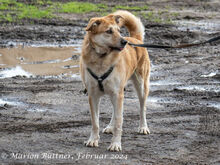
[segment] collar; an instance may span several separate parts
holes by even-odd
[[[93,78],[97,80],[98,82],[99,87],[100,91],[104,92],[104,88],[102,82],[110,75],[114,68],[114,66],[111,66],[108,71],[103,74],[102,76],[98,76],[93,72],[92,71],[90,68],[87,68],[87,70]]]

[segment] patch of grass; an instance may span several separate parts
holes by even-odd
[[[170,17],[169,13],[168,13],[162,11],[154,12],[155,11],[150,11],[146,13],[142,13],[142,17],[145,19],[146,19],[151,22],[160,23],[164,23],[171,24],[172,22],[172,21]],[[165,13],[165,15],[163,14]]]
[[[171,15],[175,17],[181,16],[180,15],[180,13],[176,12],[171,13]]]
[[[109,14],[109,12],[104,11],[103,13],[102,11],[100,15],[102,16],[105,16]]]
[[[5,18],[8,22],[12,22],[13,21],[13,17],[9,14],[8,13],[5,17]]]
[[[154,12],[152,11],[150,11],[146,13],[142,13],[142,17],[145,19],[146,19],[151,22],[155,22],[155,19],[158,17],[156,17]],[[158,19],[157,20],[158,22]]]
[[[52,5],[54,3],[49,0],[36,0],[36,4],[41,6]]]
[[[18,19],[29,18],[37,19],[44,18],[51,18],[53,17],[50,9],[48,9],[42,10],[38,8],[35,6],[27,6],[25,7],[24,7],[20,13],[18,15]]]
[[[0,4],[0,10],[7,10],[9,6],[8,7],[8,2],[4,1],[1,1]]]
[[[52,18],[53,16],[51,8],[41,8],[40,4],[45,4],[46,1],[43,2],[42,0],[40,1],[38,1],[35,3],[39,5],[31,5],[19,2],[17,2],[14,0],[0,0],[0,20],[11,22],[29,18],[30,19],[35,19],[48,18]],[[47,1],[47,5],[49,1]]]
[[[168,10],[172,9],[171,8],[171,6],[167,5],[164,7]]]
[[[107,6],[103,4],[94,4],[86,2],[67,2],[69,3],[59,4],[60,6],[60,8],[59,12],[68,13],[86,13],[90,12],[97,11],[97,12],[102,11],[107,8]]]
[[[139,17],[139,12],[133,11],[131,13],[138,17]]]
[[[0,0],[0,22],[19,22],[22,20],[26,19],[33,22],[33,19],[40,19],[45,18],[50,19],[56,17],[56,13],[74,13],[79,14],[93,12],[99,12],[99,14],[103,16],[108,14],[112,11],[113,12],[117,10],[127,10],[131,12],[137,16],[141,16],[145,19],[149,20],[150,22],[163,23],[171,23],[170,16],[177,16],[177,14],[170,15],[168,11],[168,5],[162,10],[158,10],[156,13],[154,10],[150,9],[148,5],[136,6],[122,5],[118,5],[111,7],[104,4],[97,4],[86,2],[60,2],[56,1],[56,2],[49,0],[34,0],[26,1],[28,0],[23,1],[9,0]]]
[[[130,10],[137,11],[148,10],[149,8],[150,7],[146,5],[142,6],[128,6],[118,5],[114,7],[117,11],[118,9],[125,10]]]
[[[15,22],[24,19],[34,19],[51,18],[55,17],[55,13],[78,13],[78,14],[82,13],[95,12],[93,11],[100,12],[106,12],[108,8],[108,6],[104,4],[94,4],[86,2],[69,2],[65,3],[55,2],[51,2],[51,0],[32,0],[23,2],[18,2],[14,0],[0,0],[0,21]]]

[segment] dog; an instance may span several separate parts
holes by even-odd
[[[103,133],[113,133],[112,141],[108,149],[111,151],[122,151],[121,142],[123,115],[123,111],[124,89],[129,79],[132,80],[138,96],[140,104],[140,122],[138,132],[141,134],[149,134],[150,132],[146,120],[146,102],[149,92],[150,62],[147,50],[144,48],[134,48],[127,43],[130,43],[142,44],[144,37],[144,27],[140,19],[129,12],[120,10],[103,17],[97,17],[91,18],[86,28],[86,34],[84,38],[80,60],[80,68],[81,78],[88,93],[88,97],[90,108],[91,119],[92,127],[89,139],[85,143],[86,146],[91,147],[98,147],[99,135],[99,111],[98,107],[101,96],[105,95],[109,95],[114,108],[110,123],[103,131]],[[130,35],[129,37],[122,37],[120,31],[120,27],[126,27]]]

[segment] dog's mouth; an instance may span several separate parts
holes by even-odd
[[[111,50],[122,51],[124,48],[125,47],[110,47]]]
[[[113,47],[115,46],[109,47],[112,49],[110,50],[122,51],[128,42],[128,41],[122,38],[121,38],[120,42],[120,46],[118,47]]]

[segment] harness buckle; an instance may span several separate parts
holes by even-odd
[[[104,93],[104,88],[102,82],[110,75],[114,68],[114,66],[111,66],[113,67],[109,67],[111,68],[105,73],[101,76],[99,77],[88,68],[87,69],[87,70],[94,79],[98,81],[98,83],[100,91],[103,91]]]

